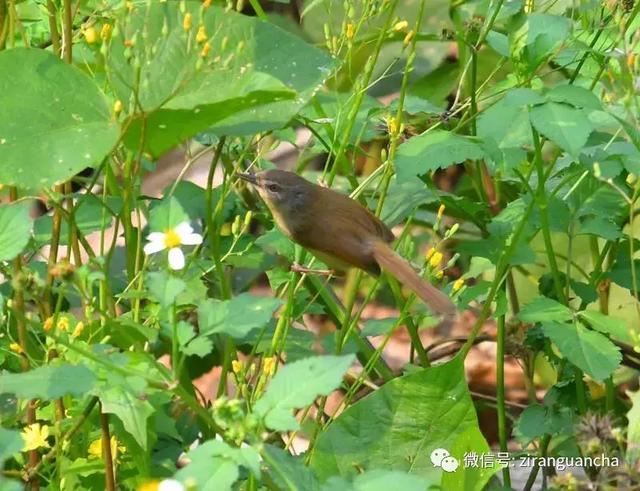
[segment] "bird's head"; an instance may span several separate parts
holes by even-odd
[[[314,190],[314,185],[308,181],[294,173],[276,169],[270,169],[253,174],[237,173],[238,177],[252,184],[256,189],[271,211],[287,218],[294,216],[298,214],[310,205],[310,201]]]

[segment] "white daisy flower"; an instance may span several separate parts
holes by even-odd
[[[180,247],[183,245],[197,245],[202,243],[203,237],[195,232],[188,222],[183,222],[173,228],[168,229],[163,232],[152,232],[147,237],[148,242],[144,247],[144,252],[148,255],[156,253],[168,248],[168,259],[169,265],[172,269],[177,270],[182,269],[185,264],[185,257]]]

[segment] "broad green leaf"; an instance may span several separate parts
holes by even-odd
[[[2,110],[0,121],[0,183],[32,189],[51,185],[68,179],[86,167],[93,167],[100,163],[116,143],[119,133],[118,125],[113,120],[104,97],[92,79],[75,66],[66,63],[46,50],[17,48],[0,52],[0,106]]]
[[[603,333],[611,335],[614,338],[621,341],[632,343],[632,339],[629,333],[629,329],[624,320],[592,310],[585,310],[578,313],[578,316],[587,322],[595,329]]]
[[[7,459],[22,451],[24,444],[21,434],[21,432],[0,427],[0,466]]]
[[[274,312],[282,303],[281,299],[269,297],[260,297],[245,293],[230,300],[220,301],[209,299],[202,302],[198,308],[198,316],[200,335],[206,335],[217,333],[225,333],[236,339],[242,339],[254,329],[262,327],[271,319]]]
[[[5,261],[13,259],[24,250],[28,243],[30,238],[33,223],[30,216],[30,208],[31,206],[29,202],[20,202],[20,203],[0,205],[0,261]]]
[[[572,320],[573,316],[572,311],[567,307],[552,299],[545,297],[538,297],[533,301],[524,306],[518,314],[519,319],[524,322],[535,323],[533,322],[556,321],[560,322]]]
[[[253,134],[284,126],[304,105],[332,71],[334,63],[328,54],[270,23],[216,6],[203,9],[201,1],[171,2],[154,2],[136,3],[131,13],[122,8],[119,22],[109,45],[108,68],[109,79],[119,98],[127,107],[131,123],[125,137],[126,144],[136,149],[142,140],[148,153],[157,157],[180,142],[205,130],[218,134],[235,135]],[[195,39],[201,25],[208,38],[204,43]],[[136,91],[143,115],[133,105],[132,91]],[[192,18],[192,28],[184,29],[183,21],[187,12]],[[125,41],[135,40],[132,47],[125,46]],[[209,50],[203,51],[206,42]]]
[[[388,491],[393,488],[405,491],[423,491],[429,488],[430,483],[420,477],[403,472],[378,469],[369,471],[356,475],[351,482],[341,477],[335,476],[328,479],[321,488],[322,491]]]
[[[99,395],[103,412],[114,414],[121,420],[126,431],[131,434],[143,450],[147,450],[148,439],[147,420],[156,410],[146,399],[139,396],[131,391],[129,387],[122,387],[113,385],[107,389],[100,391]]]
[[[152,297],[158,301],[162,307],[170,307],[176,300],[177,296],[185,290],[186,284],[183,280],[165,271],[147,273],[147,286]]]
[[[452,449],[461,436],[478,425],[475,409],[468,390],[461,357],[456,357],[451,361],[392,380],[374,392],[351,406],[338,416],[318,438],[312,458],[311,464],[322,481],[334,475],[346,477],[355,474],[357,470],[384,469],[401,471],[419,475],[433,482],[440,482],[443,471],[432,464],[430,455],[437,448]],[[486,441],[470,450],[481,453],[486,448]],[[461,461],[463,455],[453,455]]]
[[[93,388],[96,378],[93,372],[84,366],[63,364],[58,366],[50,365],[42,366],[23,373],[2,373],[0,377],[0,393],[10,393],[24,399],[39,398],[47,400],[59,398],[67,394],[78,396],[84,395]]]
[[[423,175],[430,171],[463,162],[468,159],[479,159],[484,157],[485,153],[478,140],[441,130],[433,130],[411,138],[399,146],[396,155],[395,165],[398,183],[405,182],[412,179],[417,175]]]
[[[517,438],[522,445],[526,445],[535,439],[540,437],[546,434],[553,435],[563,432],[570,432],[572,429],[572,418],[569,408],[562,408],[559,410],[553,407],[544,406],[539,404],[532,404],[525,409],[518,419],[514,432]]]
[[[579,154],[593,128],[584,112],[569,105],[553,102],[549,102],[544,104],[536,106],[530,109],[530,116],[531,122],[537,131],[566,151],[575,157]]]
[[[151,209],[149,223],[149,228],[154,232],[162,232],[168,229],[173,228],[182,223],[189,221],[189,216],[181,204],[181,201],[176,197],[172,196],[153,204]]]
[[[591,91],[580,86],[565,84],[567,85],[558,85],[549,90],[546,95],[551,101],[567,103],[575,107],[593,110],[602,110],[602,104],[596,95]]]
[[[262,451],[266,465],[273,480],[282,489],[296,489],[308,491],[317,491],[319,488],[319,484],[312,470],[305,465],[302,458],[293,456],[288,452],[278,447],[267,444]]]
[[[551,56],[568,36],[571,28],[571,22],[567,17],[534,12],[526,15],[520,27],[509,31],[510,47],[513,58],[527,62],[530,71],[533,72],[538,65]]]
[[[344,374],[354,361],[355,357],[351,355],[346,356],[316,356],[288,364],[278,371],[267,387],[265,394],[254,404],[254,414],[264,418],[266,426],[277,431],[296,430],[299,426],[292,414],[293,409],[303,407],[312,403],[318,395],[328,395],[340,386]]]
[[[178,480],[203,490],[231,490],[233,485],[239,476],[239,467],[241,466],[247,469],[257,478],[260,474],[260,458],[258,452],[251,447],[233,448],[223,441],[215,440],[210,440],[200,445],[188,453],[189,464],[177,472],[174,477]]]
[[[622,358],[619,350],[609,339],[598,332],[590,330],[580,325],[555,322],[546,322],[541,325],[545,335],[555,344],[562,355],[596,381],[601,381],[610,376],[619,365]]]
[[[383,221],[387,226],[392,227],[403,221],[409,215],[419,206],[428,204],[438,201],[436,196],[419,178],[413,178],[401,183],[394,179],[390,183],[380,216]],[[375,209],[375,206],[370,206],[371,209]]]

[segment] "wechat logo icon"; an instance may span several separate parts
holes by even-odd
[[[432,464],[436,467],[441,467],[444,471],[449,473],[453,472],[458,468],[459,464],[458,460],[450,455],[448,451],[442,448],[438,448],[431,453],[430,457]]]

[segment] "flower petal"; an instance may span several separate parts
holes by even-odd
[[[161,232],[151,232],[146,237],[147,241],[154,242],[163,242],[165,237],[165,234]]]
[[[189,223],[190,222],[182,222],[173,229],[176,234],[182,239],[184,237],[189,235],[193,233],[193,229]]]
[[[202,243],[203,239],[201,235],[196,233],[192,233],[185,236],[181,237],[181,243],[184,245],[198,245]]]
[[[145,254],[148,255],[156,253],[166,248],[165,247],[164,241],[151,241],[153,242],[148,242],[144,247],[143,249]]]
[[[168,257],[169,266],[175,270],[179,270],[183,268],[185,264],[185,257],[182,251],[179,247],[174,247],[169,250]]]

